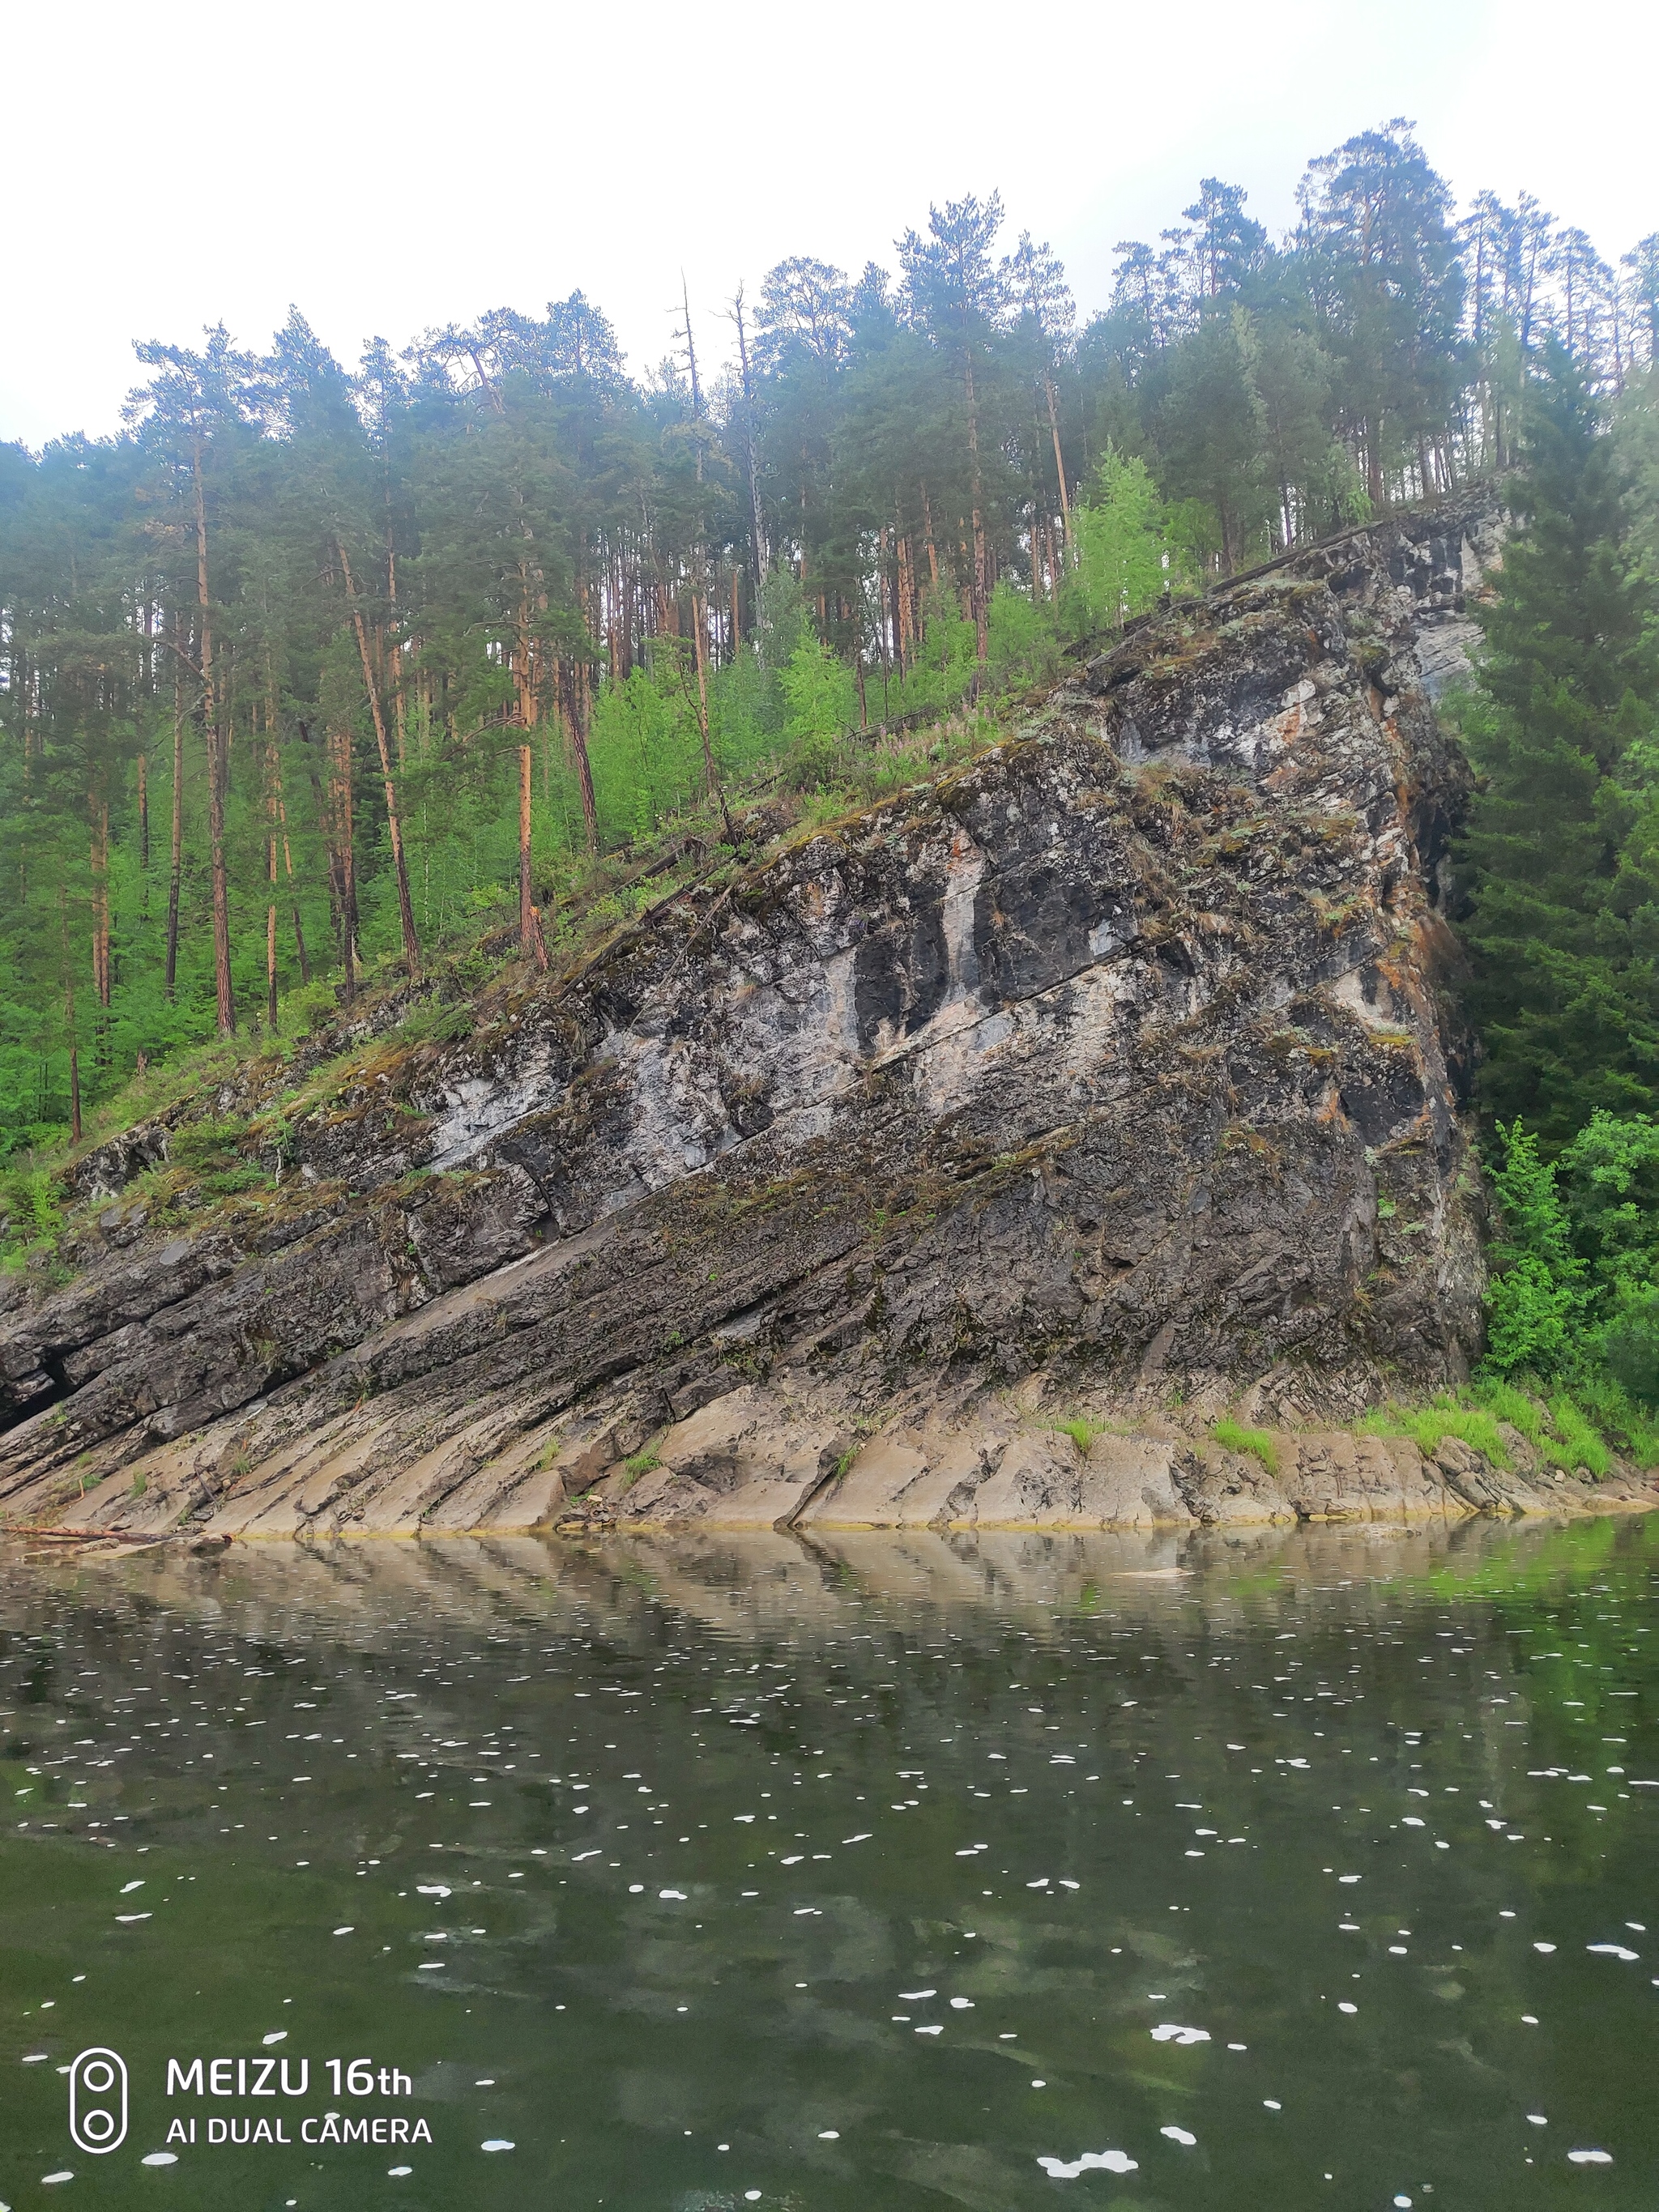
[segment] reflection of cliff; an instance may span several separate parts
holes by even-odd
[[[0,1335],[0,1390],[14,1419],[0,1455],[0,1499],[11,1520],[163,1531],[185,1522],[242,1534],[533,1527],[590,1492],[613,1515],[734,1523],[1211,1524],[1331,1514],[1395,1517],[1568,1500],[1340,1428],[1391,1376],[1437,1382],[1462,1374],[1479,1324],[1480,1262],[1438,979],[1440,872],[1468,778],[1428,703],[1463,652],[1466,599],[1497,547],[1492,514],[1472,505],[1382,525],[1145,623],[1035,706],[1022,740],[778,854],[719,895],[687,894],[490,1034],[393,1054],[360,1106],[301,1116],[289,1133],[301,1170],[286,1200],[175,1236],[112,1206],[107,1251],[65,1290],[14,1304]],[[1279,1468],[1200,1447],[1160,1410],[1207,1397],[1294,1430],[1323,1416],[1339,1432],[1282,1443]],[[1082,1409],[1142,1430],[1079,1448],[1044,1421]]]
[[[1531,1560],[1549,1536],[1475,1518],[1413,1529],[1269,1528],[1127,1534],[1071,1531],[647,1531],[574,1545],[535,1537],[454,1536],[409,1543],[274,1545],[198,1558],[181,1550],[14,1553],[0,1571],[13,1630],[33,1633],[67,1607],[88,1612],[82,1649],[96,1657],[119,1613],[142,1622],[160,1650],[175,1616],[272,1647],[331,1639],[360,1654],[406,1644],[411,1634],[499,1634],[514,1651],[526,1635],[589,1635],[597,1621],[617,1650],[640,1638],[654,1647],[664,1617],[739,1639],[811,1640],[844,1632],[850,1605],[878,1604],[909,1633],[922,1621],[975,1630],[988,1618],[1042,1629],[1106,1608],[1123,1620],[1168,1621],[1175,1598],[1182,1613],[1233,1618],[1258,1595],[1293,1584],[1309,1605],[1389,1607],[1385,1590],[1454,1565],[1463,1574],[1515,1547]]]

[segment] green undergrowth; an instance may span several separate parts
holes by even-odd
[[[1086,1456],[1093,1443],[1106,1431],[1104,1425],[1081,1416],[1057,1419],[1052,1425],[1054,1433],[1065,1435],[1072,1440],[1079,1452]]]
[[[19,1165],[0,1172],[0,1221],[5,1225],[0,1238],[0,1270],[9,1271],[21,1266],[32,1249],[54,1249],[64,1220],[60,1196],[49,1171],[43,1168]]]
[[[1213,1440],[1222,1447],[1239,1454],[1255,1455],[1270,1477],[1277,1478],[1279,1471],[1279,1458],[1275,1441],[1269,1432],[1248,1427],[1231,1419],[1221,1419],[1213,1423],[1212,1432]]]
[[[806,739],[764,772],[676,814],[649,837],[574,863],[558,884],[542,886],[542,922],[552,980],[576,970],[606,939],[699,878],[716,884],[770,860],[784,842],[862,812],[983,752],[1008,735],[1014,701],[1006,696],[973,706],[955,706],[922,729],[882,737],[859,732]],[[32,1151],[15,1152],[0,1182],[0,1212],[44,1237],[56,1224],[34,1224],[40,1206],[21,1188],[27,1182],[58,1182],[74,1160],[128,1130],[224,1087],[245,1085],[260,1061],[269,1061],[276,1089],[288,1060],[305,1063],[331,1029],[362,1029],[387,998],[410,989],[400,959],[387,957],[362,969],[353,1006],[343,1006],[337,975],[315,981],[279,997],[274,1027],[255,1012],[239,1033],[156,1058],[87,1112],[81,1145],[70,1149],[68,1130],[42,1129]],[[471,1001],[520,965],[516,890],[503,884],[498,897],[480,903],[467,928],[428,946],[418,997],[394,1025],[400,1044],[456,1040],[474,1026]],[[342,1073],[368,1040],[332,1055],[330,1073]],[[300,1079],[294,1091],[314,1094],[319,1067]]]
[[[1496,1467],[1512,1470],[1515,1455],[1502,1431],[1505,1426],[1522,1436],[1545,1462],[1571,1474],[1582,1468],[1598,1481],[1610,1473],[1615,1451],[1646,1469],[1659,1466],[1659,1431],[1618,1385],[1605,1378],[1591,1377],[1571,1393],[1562,1389],[1525,1389],[1514,1381],[1479,1376],[1464,1389],[1438,1394],[1426,1407],[1390,1403],[1372,1412],[1358,1425],[1362,1433],[1410,1437],[1429,1457],[1446,1437],[1461,1441]]]
[[[514,893],[479,903],[467,931],[428,946],[419,993],[398,1019],[380,1024],[376,1010],[410,988],[400,961],[388,957],[362,970],[353,1005],[343,1006],[337,977],[315,981],[280,998],[275,1027],[254,1017],[237,1036],[190,1047],[150,1064],[88,1112],[81,1146],[71,1147],[67,1130],[42,1129],[33,1149],[15,1152],[0,1171],[0,1271],[18,1268],[33,1254],[54,1252],[76,1210],[64,1182],[76,1160],[138,1125],[166,1116],[174,1123],[168,1153],[208,1202],[237,1196],[268,1182],[289,1117],[326,1104],[355,1085],[368,1065],[426,1044],[457,1042],[489,1019],[491,987],[522,988]],[[577,975],[594,954],[653,908],[699,878],[715,889],[774,858],[782,847],[964,763],[1008,736],[1012,699],[952,705],[928,726],[883,737],[857,732],[802,741],[780,763],[666,819],[653,836],[574,864],[557,884],[544,888],[543,923],[551,988]],[[226,1090],[248,1091],[272,1102],[242,1121],[190,1109]],[[341,1037],[338,1050],[328,1052],[330,1030]]]

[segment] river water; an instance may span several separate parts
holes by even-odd
[[[1652,2206],[1659,2184],[1659,1893],[1653,1522],[1610,1520],[1540,1530],[1472,1525],[1449,1535],[1275,1532],[1239,1541],[1037,1536],[622,1540],[586,1552],[512,1539],[90,1559],[0,1554],[0,2203],[225,2208],[1139,2208]]]

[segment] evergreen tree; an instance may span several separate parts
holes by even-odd
[[[1648,784],[1656,674],[1641,582],[1630,555],[1617,450],[1604,431],[1603,411],[1565,349],[1553,347],[1528,393],[1528,428],[1521,526],[1508,545],[1494,605],[1480,614],[1489,649],[1463,727],[1480,780],[1462,850],[1468,898],[1463,931],[1475,960],[1472,1003],[1484,1037],[1483,1096],[1494,1112],[1524,1121],[1554,1151],[1596,1109],[1649,1112],[1659,1104],[1658,909],[1631,836],[1651,818]]]

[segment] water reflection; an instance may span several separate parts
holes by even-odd
[[[1621,2206],[1651,2201],[1656,2146],[1645,2076],[1655,1970],[1652,1536],[1645,1522],[1551,1530],[1249,1532],[1233,1536],[833,1534],[621,1540],[582,1553],[522,1540],[0,1559],[0,1717],[7,1818],[0,1836],[0,2197],[26,2204],[60,2171],[81,2197],[116,2204],[586,2206],[1009,2207],[1071,2194],[1124,2205],[1553,2204],[1568,2186]],[[69,2144],[64,2067],[91,2043],[118,2049],[132,2071],[131,2135],[107,2157]],[[308,2068],[306,2093],[258,2104],[246,2074],[166,2096],[167,2062],[267,2055]],[[289,2141],[208,2143],[206,2124],[275,2116]]]

